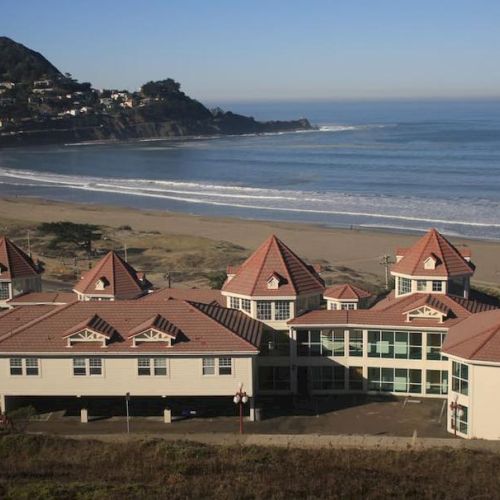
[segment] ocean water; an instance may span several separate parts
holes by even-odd
[[[107,203],[207,215],[220,215],[247,218],[311,222],[343,227],[356,226],[402,230],[425,230],[432,226],[446,233],[478,238],[500,239],[500,101],[358,102],[317,102],[222,103],[222,107],[263,119],[287,119],[305,117],[320,127],[318,131],[249,136],[140,141],[120,144],[80,144],[0,150],[0,196],[35,196],[51,199],[95,203]]]

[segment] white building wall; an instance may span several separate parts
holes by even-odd
[[[134,396],[233,396],[241,382],[249,396],[254,395],[252,360],[253,356],[244,356],[232,357],[232,375],[202,375],[202,357],[167,357],[167,376],[138,376],[137,357],[115,357],[103,357],[103,376],[73,376],[73,358],[49,357],[39,358],[40,375],[36,376],[11,376],[9,357],[0,358],[0,396],[102,396],[121,395],[129,392]]]

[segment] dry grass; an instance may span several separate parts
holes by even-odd
[[[335,450],[309,450],[254,447],[217,447],[183,442],[169,443],[160,440],[138,441],[126,443],[106,443],[91,441],[76,441],[53,437],[17,435],[0,438],[0,497],[4,499],[107,499],[196,498],[396,498],[497,498],[500,485],[500,456],[484,452],[439,450],[420,452],[409,451]]]

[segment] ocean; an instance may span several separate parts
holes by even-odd
[[[342,227],[358,227],[413,231],[435,227],[446,234],[477,238],[500,239],[500,101],[475,101],[305,102],[258,102],[206,103],[263,120],[306,117],[319,127],[318,131],[261,135],[140,141],[127,143],[89,144],[4,149],[0,151],[0,196],[32,196],[56,200],[115,204],[132,207],[256,219],[309,222]]]

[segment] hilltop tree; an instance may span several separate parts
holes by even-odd
[[[180,84],[171,78],[166,78],[168,79],[157,81],[152,81],[148,82],[141,87],[141,92],[144,96],[154,98],[165,98],[174,95],[183,94],[180,90]]]

